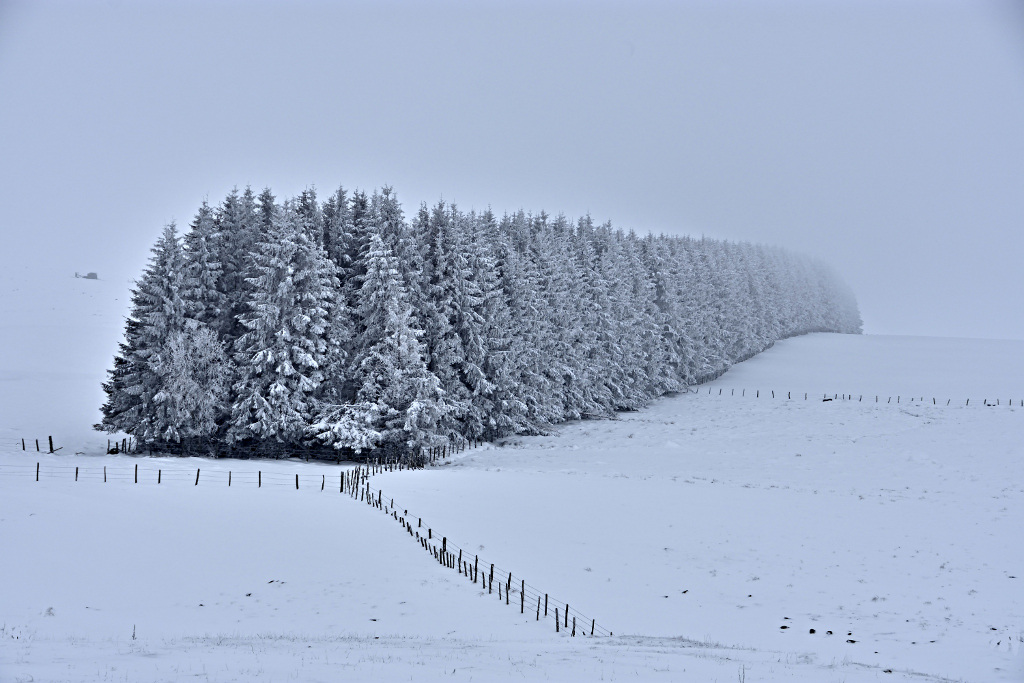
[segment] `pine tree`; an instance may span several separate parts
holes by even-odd
[[[228,437],[235,444],[247,443],[273,450],[276,444],[294,445],[302,441],[319,410],[317,393],[324,378],[323,368],[331,363],[338,342],[325,334],[330,327],[332,307],[336,305],[338,286],[331,263],[319,246],[313,243],[293,206],[287,204],[276,211],[263,201],[260,213],[270,214],[270,231],[257,243],[246,282],[246,311],[240,320],[248,331],[237,341],[235,358],[240,377],[234,388],[236,395]]]
[[[352,264],[352,255],[347,253],[346,249],[352,238],[352,216],[347,194],[343,187],[339,187],[337,191],[325,202],[322,210],[323,222],[323,233],[322,242],[326,253],[338,268],[339,278],[343,284],[348,277],[349,270]]]
[[[372,449],[414,458],[426,444],[541,432],[562,421],[640,407],[660,395],[715,376],[784,337],[816,331],[860,332],[861,320],[853,293],[826,265],[779,249],[713,240],[636,235],[593,222],[519,212],[497,221],[491,212],[465,214],[443,201],[406,222],[395,192],[387,186],[372,196],[339,188],[321,207],[312,188],[279,205],[271,191],[233,190],[215,210],[204,201],[181,244],[172,223],[156,243],[150,263],[133,292],[131,314],[107,383],[101,430],[130,432],[141,441],[184,453],[241,444],[273,452],[313,439],[338,448]]]
[[[221,320],[217,330],[220,337],[225,340],[229,352],[233,350],[234,341],[245,332],[238,319],[244,309],[244,278],[249,265],[249,255],[257,239],[254,199],[251,191],[248,187],[240,197],[236,188],[229,194],[215,213],[215,228],[218,250],[217,260],[221,269],[217,290],[223,295],[224,301]]]
[[[169,444],[183,444],[186,452],[210,447],[212,439],[217,433],[229,407],[226,403],[231,372],[223,344],[208,326],[188,320],[185,329],[171,334],[154,369],[160,380],[161,390],[152,398],[160,412],[160,440]]]
[[[218,253],[219,239],[212,209],[204,200],[189,231],[184,237],[183,243],[184,253],[184,274],[182,295],[187,304],[189,317],[210,326],[215,330],[223,328],[226,302],[226,297],[218,288],[223,272]]]
[[[509,270],[510,246],[502,233],[492,212],[488,210],[480,217],[475,233],[470,259],[473,280],[479,283],[483,324],[484,355],[482,369],[490,390],[477,393],[474,399],[478,410],[484,415],[481,433],[477,436],[471,433],[470,437],[492,439],[529,431],[528,408],[521,398],[517,362],[517,329],[508,302],[509,295],[503,288],[506,274]]]
[[[126,325],[126,335],[108,382],[103,386],[108,398],[102,409],[105,418],[95,427],[112,433],[123,432],[131,434],[144,444],[165,441],[165,432],[170,419],[164,405],[154,398],[163,390],[163,378],[158,370],[169,352],[168,340],[185,329],[187,306],[182,297],[184,258],[173,221],[163,231],[152,251],[150,263],[132,294],[132,309]]]
[[[360,291],[358,312],[362,322],[362,332],[355,361],[355,371],[358,381],[357,403],[363,408],[357,423],[372,425],[372,430],[380,435],[375,445],[386,451],[404,455],[413,454],[436,441],[436,425],[445,416],[440,383],[427,369],[420,340],[422,332],[413,326],[412,312],[400,274],[397,261],[381,235],[373,231],[365,263],[366,271]]]

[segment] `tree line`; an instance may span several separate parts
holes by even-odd
[[[109,374],[99,430],[128,433],[155,450],[183,453],[283,454],[297,449],[413,458],[435,444],[544,432],[556,423],[639,408],[658,397],[706,380],[786,337],[817,331],[860,333],[862,323],[852,293],[826,264],[773,247],[700,238],[634,234],[584,217],[572,222],[563,215],[463,211],[442,201],[407,219],[392,188],[368,194],[341,188],[321,202],[312,188],[281,202],[270,191],[234,190],[215,208],[204,201],[182,237],[173,223],[164,229],[134,290],[124,337]]]

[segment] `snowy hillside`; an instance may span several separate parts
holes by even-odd
[[[528,437],[465,452],[434,469],[376,475],[369,484],[433,532],[596,618],[614,637],[575,639],[503,601],[434,561],[392,519],[328,486],[344,467],[314,463],[84,456],[23,453],[6,441],[0,457],[0,680],[173,680],[200,675],[211,680],[493,680],[658,680],[839,681],[912,680],[1020,681],[1024,676],[1023,549],[1018,538],[1024,503],[1018,453],[1024,418],[1024,343],[814,334],[785,341],[712,383],[612,421],[578,421],[546,437]],[[93,413],[58,396],[82,421]],[[19,387],[38,384],[28,373]]]
[[[5,447],[24,438],[30,442],[51,436],[68,451],[102,452],[107,437],[91,428],[102,417],[99,408],[105,398],[101,386],[106,377],[106,370],[123,334],[124,320],[129,310],[129,282],[103,279],[96,280],[76,279],[73,273],[49,273],[16,266],[0,274],[0,325],[3,335],[0,371],[0,439]]]

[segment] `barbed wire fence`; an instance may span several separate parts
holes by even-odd
[[[340,493],[382,512],[394,522],[442,567],[456,572],[487,596],[497,595],[499,604],[514,608],[518,604],[521,615],[533,615],[536,622],[544,620],[554,626],[555,632],[569,636],[603,637],[613,635],[610,631],[567,601],[543,591],[520,576],[467,551],[438,532],[421,517],[395,505],[394,499],[385,497],[382,490],[373,486],[370,480],[376,475],[416,469],[400,461],[374,461],[332,471],[330,481],[326,473],[287,473],[276,470],[235,470],[217,466],[194,469],[143,462],[132,465],[92,463],[80,465],[38,461],[34,463],[0,463],[0,475],[9,475],[37,482],[51,480],[139,485],[163,485],[176,484],[290,488]],[[441,447],[432,456],[438,459],[449,457],[453,452]]]
[[[960,406],[967,407],[971,405],[971,398],[959,399],[954,404],[952,398],[946,398],[944,404],[940,398],[916,394],[910,396],[878,394],[874,395],[845,393],[822,393],[821,402],[844,401],[863,403],[866,398],[869,403],[930,405],[952,407]],[[724,387],[707,387],[707,393],[702,385],[688,389],[687,393],[697,395],[710,395],[740,397],[745,397],[750,393],[753,398],[782,398],[789,400],[818,401],[817,393],[767,390]],[[1024,407],[1024,399],[983,398],[980,403],[975,398],[975,406],[992,407]]]
[[[275,452],[269,452],[263,447],[234,446],[230,451],[212,457],[268,459],[300,458],[339,463],[345,461],[362,459],[367,462],[402,464],[404,468],[415,468],[415,465],[398,456],[378,457],[357,454],[349,449],[284,445]],[[926,405],[952,407],[970,407],[973,399],[975,407],[1024,407],[1024,398],[987,398],[945,399],[919,394],[906,396],[881,394],[823,393],[820,400],[824,402],[852,402],[901,405]],[[703,381],[681,392],[690,395],[710,395],[740,397],[764,398],[811,401],[818,401],[817,393],[722,387],[708,387]],[[481,445],[484,441],[464,438],[460,441],[452,441],[431,447],[420,448],[420,463],[435,464],[453,455]],[[144,452],[154,455],[207,455],[201,451],[182,453],[166,451],[165,445],[152,447],[141,444],[131,436],[107,442],[107,454],[136,454]],[[33,445],[36,452],[56,453],[64,447],[54,447],[53,436],[47,436],[42,445],[39,438],[17,439],[13,445],[25,452],[32,450]],[[706,381],[711,382],[720,375],[711,375]]]
[[[469,553],[404,508],[401,513],[392,498],[384,498],[382,490],[371,486],[370,479],[376,475],[435,465],[467,449],[479,447],[482,442],[466,439],[421,449],[418,466],[398,457],[373,458],[333,473],[329,486],[327,473],[284,473],[278,470],[237,471],[219,466],[191,469],[145,463],[126,468],[119,463],[78,465],[47,462],[44,471],[41,460],[34,463],[0,463],[0,473],[39,480],[55,478],[65,480],[161,485],[165,482],[235,486],[268,486],[327,491],[337,491],[382,512],[393,520],[441,566],[456,572],[489,596],[497,595],[499,602],[513,608],[518,601],[521,614],[533,614],[536,621],[543,619],[553,622],[556,632],[576,636],[609,636],[613,633],[565,601],[554,597],[509,571]],[[685,393],[701,396],[747,397],[793,401],[849,402],[894,405],[971,407],[973,399],[946,399],[945,404],[936,396],[835,393],[817,393],[719,387],[697,385]],[[64,447],[54,445],[53,437],[49,436],[41,442],[37,439],[19,439],[11,446],[27,453],[33,445],[37,453],[58,454]],[[323,449],[286,448],[277,457],[340,461],[344,454],[338,453],[335,458],[325,458]],[[128,436],[120,441],[107,442],[107,454],[138,454],[144,448]],[[983,398],[973,404],[980,407],[1024,407],[1024,399]],[[236,449],[235,455],[266,457],[265,452],[255,449]]]

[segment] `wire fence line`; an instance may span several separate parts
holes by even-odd
[[[821,402],[845,401],[862,403],[927,405],[942,406],[959,406],[970,407],[972,398],[958,399],[954,404],[952,398],[946,398],[944,404],[942,398],[917,394],[911,396],[878,394],[874,395],[837,393],[822,393]],[[767,390],[740,388],[730,388],[727,394],[724,387],[708,387],[705,393],[702,387],[695,387],[683,392],[695,395],[706,395],[746,397],[748,393],[754,398],[777,398],[789,400],[818,401],[817,393]],[[975,399],[974,406],[993,407],[1024,407],[1024,399],[983,398],[980,403]]]
[[[275,453],[254,446],[235,448],[225,456],[229,458],[278,459],[300,458],[319,461],[340,463],[347,460],[359,460],[360,456],[350,449],[331,449],[288,446]],[[823,393],[820,400],[824,402],[849,402],[903,405],[907,404],[955,407],[971,407],[972,398],[946,399],[918,394],[908,396],[879,394]],[[706,383],[718,378],[723,373],[718,373],[679,393],[699,396],[708,395],[746,397],[748,393],[755,398],[783,398],[790,400],[817,401],[818,393],[753,389],[729,387],[727,394],[724,387],[706,387]],[[434,464],[464,450],[477,447],[483,442],[471,438],[420,449],[420,463]],[[107,454],[136,454],[144,452],[156,455],[161,453],[160,447],[151,447],[128,437],[107,442]],[[31,451],[53,453],[59,452],[63,447],[55,447],[52,435],[41,441],[37,438],[16,438],[12,446],[16,451],[19,445],[23,452]],[[974,400],[974,405],[982,407],[1024,407],[1024,398],[985,398]],[[365,462],[399,462],[400,458],[375,459],[372,455],[362,456]],[[204,455],[198,452],[186,455]],[[168,452],[167,455],[183,455]]]
[[[554,597],[512,573],[484,560],[437,533],[419,517],[410,514],[408,509],[396,506],[393,498],[386,498],[380,488],[374,489],[366,482],[358,498],[392,518],[412,538],[443,567],[457,572],[489,595],[497,595],[499,603],[503,601],[506,606],[520,606],[520,614],[532,614],[537,622],[543,619],[553,622],[556,632],[565,631],[568,636],[611,636],[612,632],[596,623],[596,619],[583,613],[568,602]],[[395,471],[384,468],[383,472]]]
[[[36,481],[112,482],[136,485],[188,484],[192,486],[207,485],[289,488],[340,493],[382,512],[400,526],[404,532],[443,567],[455,571],[479,589],[483,595],[495,596],[507,606],[520,608],[520,613],[533,615],[536,622],[544,620],[554,625],[555,632],[570,636],[604,637],[613,634],[567,601],[557,598],[526,582],[524,578],[485,560],[450,541],[419,516],[395,505],[394,499],[385,497],[381,489],[370,485],[374,475],[416,469],[402,462],[372,462],[320,473],[310,472],[290,474],[279,470],[238,471],[222,467],[194,468],[154,466],[148,463],[130,465],[90,463],[85,465],[38,461],[34,463],[0,463],[0,474]]]

